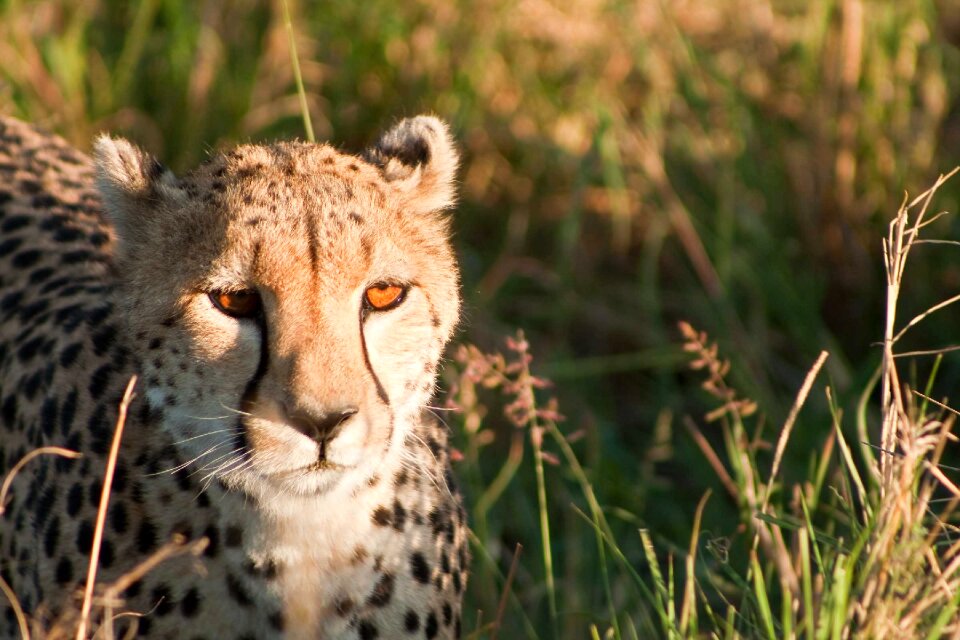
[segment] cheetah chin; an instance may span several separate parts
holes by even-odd
[[[446,429],[429,412],[439,361],[460,317],[459,274],[449,238],[458,155],[446,125],[432,115],[401,120],[362,155],[350,155],[325,144],[297,142],[239,146],[214,155],[195,169],[178,176],[129,141],[104,135],[95,140],[92,160],[59,138],[0,116],[0,476],[32,449],[57,444],[84,454],[79,460],[43,456],[19,473],[0,523],[0,576],[12,586],[29,617],[44,627],[62,610],[69,624],[71,595],[86,573],[106,459],[123,392],[132,375],[138,379],[119,454],[100,553],[99,583],[114,581],[176,535],[208,540],[200,572],[186,558],[162,563],[123,592],[124,608],[144,615],[114,620],[115,631],[157,638],[454,638],[460,634],[460,605],[469,563],[464,510],[450,468]],[[16,615],[0,602],[0,638],[19,634]]]

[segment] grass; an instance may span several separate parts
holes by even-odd
[[[960,315],[949,305],[910,323],[960,289],[954,246],[917,242],[907,221],[886,242],[892,269],[885,282],[882,237],[902,195],[958,164],[960,54],[948,2],[839,0],[679,3],[505,0],[336,3],[152,0],[136,3],[9,0],[0,4],[0,110],[46,125],[84,148],[100,128],[132,137],[179,170],[198,162],[209,149],[238,140],[301,136],[331,139],[357,150],[396,117],[431,110],[451,121],[465,152],[457,232],[467,310],[459,350],[452,351],[445,384],[459,413],[445,414],[463,458],[458,467],[471,507],[476,552],[464,626],[478,637],[830,637],[952,633],[956,620],[952,513],[957,455],[946,438],[953,418],[946,395],[960,380],[953,338]],[[957,238],[957,218],[929,216],[923,236]],[[957,211],[955,181],[937,190],[936,207]],[[796,395],[810,375],[812,383],[804,403]],[[821,350],[830,356],[813,372]]]

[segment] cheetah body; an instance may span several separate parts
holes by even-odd
[[[12,119],[0,119],[0,473],[4,474],[29,451],[52,444],[82,453],[77,461],[47,454],[31,460],[16,477],[0,525],[0,575],[12,586],[30,620],[42,627],[57,624],[57,613],[75,611],[76,588],[85,580],[105,467],[121,397],[132,375],[139,376],[121,444],[100,553],[98,584],[112,583],[177,535],[209,542],[199,561],[182,556],[163,562],[123,592],[123,609],[144,615],[116,619],[118,633],[131,624],[141,636],[161,638],[349,638],[456,637],[468,562],[463,511],[450,472],[445,433],[425,408],[433,391],[436,366],[459,313],[458,280],[443,210],[451,204],[456,155],[444,124],[429,116],[402,121],[361,158],[341,153],[326,145],[299,143],[238,146],[179,178],[127,141],[102,137],[95,146],[95,162],[58,139]],[[257,309],[234,316],[217,306],[218,294],[249,295],[256,294]],[[379,311],[364,297],[370,287],[402,292],[392,307]],[[0,636],[16,637],[19,631],[13,609],[0,599]]]

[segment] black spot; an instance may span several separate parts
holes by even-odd
[[[242,546],[242,532],[241,528],[235,525],[228,525],[225,531],[224,541],[225,547],[234,548]]]
[[[51,267],[42,267],[35,270],[30,274],[29,281],[30,285],[36,285],[42,283],[55,273],[55,269]]]
[[[156,536],[157,532],[156,528],[149,520],[144,519],[139,528],[137,535],[137,548],[142,553],[148,553],[156,546],[157,542]]]
[[[456,594],[460,594],[462,590],[462,583],[461,574],[458,570],[453,573],[452,579],[454,588]]]
[[[366,559],[368,555],[368,551],[361,545],[357,545],[354,550],[351,560],[351,564],[356,565],[362,563]]]
[[[21,363],[25,363],[34,358],[45,345],[45,340],[43,336],[37,336],[21,344],[17,351],[17,358]]]
[[[407,610],[404,619],[404,628],[409,633],[414,633],[420,628],[420,621],[419,616],[414,610]]]
[[[182,467],[173,472],[178,488],[182,491],[189,491],[192,487],[188,471]]]
[[[367,601],[368,605],[376,607],[385,607],[390,601],[393,594],[395,580],[393,574],[385,573],[381,577],[375,586]]]
[[[115,501],[110,508],[110,519],[112,528],[116,533],[121,534],[127,531],[129,522],[128,521],[128,515],[126,507],[124,503],[120,501]]]
[[[441,444],[433,437],[428,437],[426,442],[431,452],[435,458],[441,458],[443,451]]]
[[[386,526],[391,524],[392,514],[386,507],[380,506],[375,509],[372,515],[372,519],[374,523],[380,526]]]
[[[346,617],[352,610],[354,606],[354,602],[348,597],[343,597],[345,598],[338,599],[335,604],[335,609],[338,614],[342,617]]]
[[[118,460],[114,473],[113,482],[113,487],[112,491],[116,493],[122,493],[125,489],[127,481],[127,467],[123,460]]]
[[[191,618],[198,612],[200,605],[200,598],[196,588],[190,588],[180,601],[180,610],[184,617]]]
[[[365,620],[360,622],[358,629],[359,637],[362,640],[373,640],[379,637],[379,634],[376,626],[372,622]]]
[[[59,204],[58,199],[49,194],[37,194],[31,200],[31,205],[36,208],[41,209],[51,208]]]
[[[431,639],[436,637],[438,632],[438,622],[435,614],[432,610],[428,615],[424,629],[426,639]]]
[[[250,596],[245,589],[238,578],[233,575],[228,573],[226,579],[226,584],[228,593],[232,599],[242,606],[247,607],[251,606],[253,602]]]
[[[89,311],[86,318],[88,325],[92,328],[98,328],[110,315],[112,311],[112,306],[109,304]]]
[[[83,249],[75,250],[63,253],[61,257],[61,263],[67,265],[72,265],[82,263],[91,260],[94,256],[93,252]]]
[[[393,507],[393,527],[398,531],[403,531],[404,526],[407,515],[407,513],[405,509],[399,501],[395,499]]]
[[[55,231],[53,237],[56,242],[73,242],[82,239],[85,234],[79,229],[75,227],[65,227],[60,228]]]
[[[103,486],[102,482],[99,478],[95,477],[91,482],[88,489],[88,497],[90,504],[93,508],[98,508],[102,496]]]
[[[95,400],[101,397],[110,381],[113,367],[113,363],[106,363],[93,372],[88,388],[89,393]]]
[[[90,417],[87,425],[88,431],[91,437],[90,447],[93,452],[103,455],[107,453],[111,444],[112,436],[105,413],[105,409],[102,405],[98,405]]]
[[[8,255],[17,249],[23,243],[23,239],[19,237],[12,237],[0,243],[0,258]]]
[[[53,397],[48,397],[43,403],[41,410],[41,425],[44,433],[48,438],[52,438],[57,424],[58,408],[56,399]]]
[[[103,232],[95,231],[88,236],[88,241],[96,247],[101,247],[109,241],[109,236]]]
[[[442,617],[444,626],[450,626],[452,619],[452,608],[449,602],[444,602],[442,609]]]
[[[92,526],[88,519],[80,522],[76,538],[76,545],[77,551],[86,556],[90,554],[92,545],[94,531]]]
[[[62,557],[56,567],[56,581],[61,585],[66,585],[73,582],[73,566],[68,557]]]
[[[282,613],[278,611],[273,613],[268,616],[268,621],[272,628],[277,631],[284,631],[284,621]]]
[[[41,252],[36,249],[29,249],[17,253],[12,259],[11,263],[14,268],[23,269],[31,267],[37,263],[42,256]]]
[[[116,330],[112,325],[105,325],[92,335],[92,339],[95,355],[102,356],[108,352],[114,341]]]
[[[18,230],[26,226],[30,223],[31,218],[23,215],[15,215],[5,219],[0,227],[0,231],[8,233]]]
[[[72,517],[77,515],[79,512],[83,502],[83,493],[81,485],[78,483],[74,483],[70,489],[67,495],[66,510],[67,514]]]
[[[17,400],[16,396],[12,394],[4,398],[2,405],[0,408],[0,416],[2,416],[4,425],[11,429],[14,425],[17,411]]]
[[[135,598],[141,593],[143,586],[143,581],[137,581],[132,584],[124,593],[127,597],[131,598]]]
[[[114,547],[111,541],[107,539],[101,541],[100,552],[100,565],[104,568],[108,569],[113,565],[115,557]]]
[[[154,611],[160,616],[164,616],[174,609],[175,604],[172,600],[170,589],[165,585],[160,585],[153,590],[150,597],[155,605]]]
[[[430,568],[422,553],[418,551],[411,554],[411,573],[415,580],[422,584],[428,584],[430,577]]]

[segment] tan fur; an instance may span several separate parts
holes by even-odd
[[[76,305],[81,328],[66,336],[63,318],[11,313],[4,318],[1,402],[10,397],[1,427],[0,472],[27,449],[44,444],[72,445],[87,454],[87,465],[39,463],[18,481],[17,492],[51,496],[44,502],[17,500],[0,528],[0,567],[36,614],[41,603],[61,603],[66,589],[79,580],[86,532],[94,504],[85,495],[102,470],[103,446],[91,441],[90,424],[116,416],[116,400],[131,373],[141,378],[121,457],[122,481],[112,499],[124,513],[106,539],[113,557],[103,570],[104,580],[121,573],[173,532],[214,538],[204,577],[179,566],[160,567],[129,598],[131,608],[156,611],[140,621],[151,637],[255,637],[331,638],[454,637],[459,631],[459,609],[467,560],[463,511],[451,479],[444,431],[424,410],[433,392],[437,364],[459,315],[458,275],[443,211],[453,205],[457,156],[445,124],[423,116],[402,121],[361,157],[345,155],[326,145],[294,142],[236,147],[179,178],[127,141],[102,135],[95,143],[96,181],[107,220],[101,220],[95,194],[89,198],[91,214],[61,212],[57,201],[31,199],[23,189],[23,175],[45,171],[51,176],[41,189],[56,199],[90,191],[89,162],[60,141],[15,122],[0,120],[0,156],[20,165],[0,185],[15,196],[2,215],[29,219],[17,237],[43,251],[45,268],[56,273],[66,252],[90,245],[79,237],[64,245],[44,232],[44,221],[52,215],[106,236],[87,263],[98,293],[61,289],[58,304]],[[47,362],[67,362],[28,399],[15,392],[45,360],[18,357],[21,336],[48,333]],[[233,317],[214,306],[217,292],[257,291],[263,308],[252,317]],[[363,302],[367,288],[386,284],[403,286],[406,295],[395,308],[379,312]],[[69,156],[42,169],[17,159],[31,145]],[[0,296],[29,294],[31,273],[0,288]],[[338,422],[330,416],[344,417],[327,440],[315,434]],[[28,549],[47,536],[51,553]],[[42,422],[50,415],[63,418],[48,430]],[[94,371],[109,380],[87,384]]]

